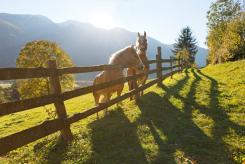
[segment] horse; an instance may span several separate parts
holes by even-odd
[[[143,72],[147,72],[149,71],[149,67],[147,55],[146,53],[147,49],[147,43],[146,32],[144,32],[144,35],[140,35],[140,33],[138,33],[138,36],[136,42],[136,47],[137,53],[139,57],[144,65],[144,67],[143,71],[134,71],[136,70],[132,68],[128,68],[127,71],[127,75],[130,76],[136,74],[142,73]],[[137,85],[143,85],[145,84],[147,79],[148,79],[148,74],[137,79]],[[133,81],[129,81],[128,84],[129,90],[133,90],[135,87]],[[140,96],[143,96],[143,91],[141,91],[140,94]],[[129,98],[132,100],[132,97]]]
[[[120,65],[123,67],[122,68],[111,70],[107,70],[103,71],[96,76],[93,82],[93,85],[95,85],[107,82],[121,78],[125,77],[124,72],[123,72],[125,67],[130,67],[138,71],[143,70],[144,66],[137,53],[137,49],[132,45],[130,45],[112,54],[109,60],[109,64],[114,65]],[[117,96],[120,96],[124,87],[124,83],[120,84],[118,84],[107,88],[96,91],[93,92],[93,96],[95,101],[95,105],[98,106],[100,102],[104,103],[105,103],[109,101],[113,93],[117,92]],[[104,110],[105,116],[107,112],[107,109]],[[101,95],[103,95],[103,99],[100,101]],[[98,117],[98,111],[97,113],[97,119]]]

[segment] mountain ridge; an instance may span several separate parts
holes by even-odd
[[[135,43],[137,33],[128,31],[128,30],[121,28],[114,28],[109,30],[95,27],[91,24],[72,20],[64,21],[66,22],[55,23],[47,17],[40,15],[16,14],[0,13],[0,42],[2,43],[0,46],[0,58],[2,59],[0,62],[0,67],[11,67],[15,66],[15,61],[21,48],[28,42],[34,40],[49,40],[58,43],[62,49],[66,51],[71,57],[75,64],[75,65],[84,66],[108,63],[109,58],[112,53],[128,45]],[[164,44],[157,40],[149,36],[148,37],[148,54],[150,59],[155,59],[156,47],[161,45],[163,53],[163,58],[167,58],[172,54],[171,49],[171,45]],[[197,58],[201,55],[201,59],[197,62],[199,66],[204,66],[205,64],[202,56],[207,56],[207,50],[199,47],[199,49],[205,51],[201,54],[197,54]]]

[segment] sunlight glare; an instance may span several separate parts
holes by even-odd
[[[102,13],[97,13],[94,15],[93,16],[91,20],[91,23],[95,26],[101,28],[107,29],[111,29],[111,28],[115,27],[116,24],[111,15],[107,13],[101,12]]]

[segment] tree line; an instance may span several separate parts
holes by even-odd
[[[207,64],[215,64],[243,59],[245,58],[245,0],[217,0],[214,2],[212,2],[209,10],[207,14],[208,23],[207,21],[208,33],[206,43],[208,47],[209,51],[207,60]],[[182,29],[172,51],[176,57],[181,57],[184,61],[185,65],[188,67],[195,65],[195,56],[197,52],[197,41],[193,36],[190,27],[187,27]]]

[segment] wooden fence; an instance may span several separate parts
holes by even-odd
[[[29,110],[34,110],[33,108],[54,103],[58,118],[55,120],[45,121],[41,124],[5,137],[0,138],[0,155],[3,155],[10,151],[20,147],[56,132],[60,130],[61,132],[61,136],[64,140],[68,141],[72,139],[72,133],[70,127],[71,124],[87,117],[93,114],[113,105],[134,95],[138,95],[138,93],[150,87],[155,84],[162,85],[162,80],[167,77],[171,76],[175,73],[182,70],[180,59],[173,58],[167,59],[162,59],[161,54],[161,47],[157,47],[157,51],[156,60],[149,60],[149,64],[156,64],[156,68],[144,73],[142,73],[122,78],[112,81],[92,86],[89,86],[61,93],[61,87],[59,79],[59,76],[66,74],[85,73],[122,68],[118,65],[103,65],[87,67],[75,67],[58,69],[55,61],[49,61],[49,68],[0,68],[0,80],[26,79],[31,78],[36,78],[49,77],[52,90],[52,94],[40,97],[17,101],[0,104],[0,117],[3,116],[14,113]],[[96,91],[118,84],[127,82],[132,80],[136,81],[139,77],[151,74],[157,73],[156,78],[144,85],[135,88],[135,89],[128,92],[107,102],[94,107],[80,113],[77,113],[70,117],[67,116],[66,109],[64,102],[66,100]],[[162,63],[170,63],[168,67],[162,67]],[[171,72],[162,75],[162,72],[167,70]]]

